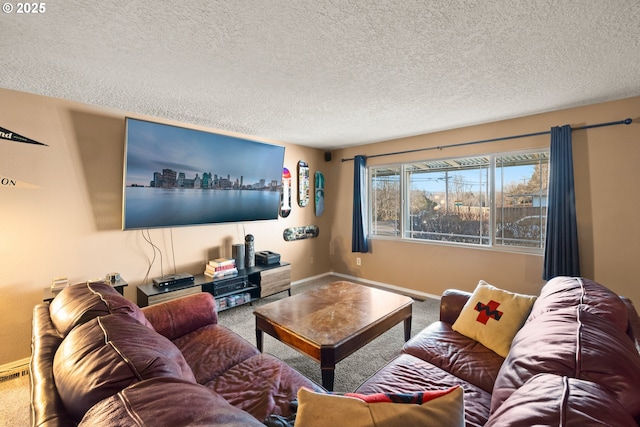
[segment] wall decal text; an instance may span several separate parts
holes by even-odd
[[[12,178],[0,175],[0,189],[9,188],[40,188],[39,186],[23,182],[19,180]]]

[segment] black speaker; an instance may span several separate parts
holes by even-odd
[[[329,162],[330,160],[331,162],[332,155],[330,151],[326,151],[324,155],[325,161]]]
[[[245,249],[244,244],[233,244],[232,247],[232,256],[235,260],[237,270],[244,270],[245,266],[245,262],[244,258],[245,254]]]

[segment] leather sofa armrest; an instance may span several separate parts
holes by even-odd
[[[621,295],[621,299],[625,304],[627,308],[629,323],[627,331],[627,335],[633,340],[637,351],[640,353],[640,319],[638,313],[635,308],[631,300]]]
[[[455,289],[446,289],[441,296],[440,309],[440,321],[450,324],[454,323],[458,317],[463,307],[472,294],[468,292]]]
[[[54,356],[63,338],[52,323],[49,311],[49,304],[37,304],[33,310],[32,329],[32,355],[30,360],[31,394],[30,401],[32,416],[32,426],[36,427],[43,426],[70,427],[75,425],[63,404],[56,387],[53,375],[53,364]]]
[[[149,322],[157,332],[172,340],[176,339],[209,324],[217,324],[218,320],[214,298],[210,293],[202,292],[162,303],[142,308],[143,313]]]

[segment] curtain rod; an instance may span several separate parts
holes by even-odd
[[[515,135],[490,139],[468,142],[451,144],[447,145],[409,150],[393,152],[368,156],[364,156],[367,158],[371,158],[411,153],[420,151],[439,150],[445,148],[458,147],[462,146],[507,140],[541,135],[550,134],[550,129],[549,131],[545,131],[525,134]],[[592,128],[610,126],[623,124],[628,125],[632,123],[632,119],[630,118],[619,121],[595,124],[572,128],[572,131],[588,129]],[[355,160],[353,158],[342,158],[342,162]]]

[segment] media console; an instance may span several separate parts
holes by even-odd
[[[214,279],[203,274],[195,275],[192,283],[182,284],[160,288],[151,283],[138,286],[137,291],[137,304],[141,307],[157,304],[199,292],[209,292],[215,297],[217,306],[219,311],[245,304],[276,293],[287,291],[291,295],[290,287],[291,279],[291,264],[284,262],[266,265],[259,265],[241,270],[236,274],[227,277]]]

